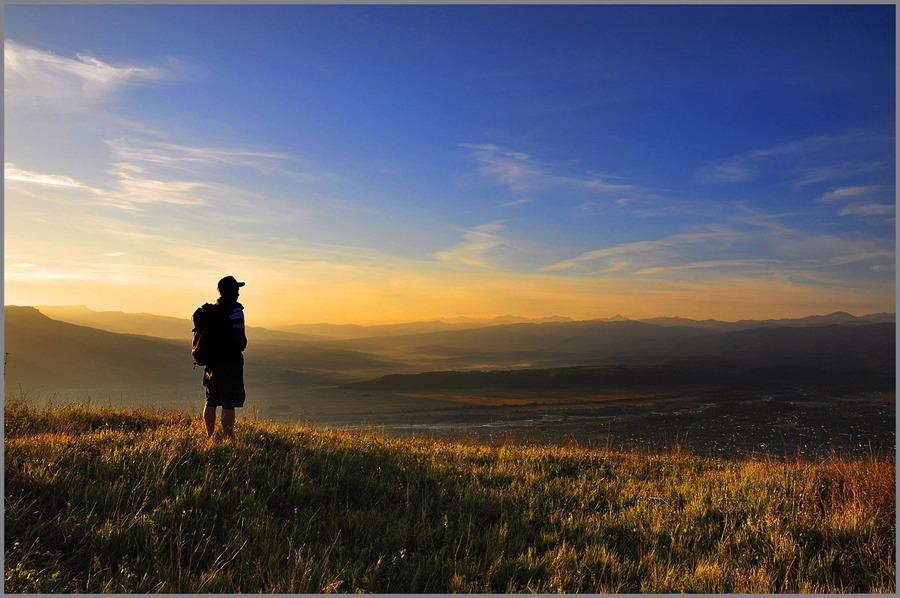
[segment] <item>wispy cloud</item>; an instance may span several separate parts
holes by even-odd
[[[583,172],[573,172],[555,164],[542,162],[528,154],[504,149],[492,144],[463,144],[461,146],[472,150],[472,155],[479,167],[479,172],[489,180],[494,183],[506,186],[515,193],[561,188],[578,189],[597,193],[612,194],[638,190],[635,185],[612,183],[607,180],[612,177]]]
[[[141,205],[152,204],[202,205],[207,202],[196,194],[199,190],[208,187],[204,183],[191,181],[163,180],[142,175],[142,169],[138,167],[121,165],[115,171],[115,178],[108,189],[101,189],[78,181],[71,177],[62,175],[38,173],[17,168],[14,164],[5,163],[4,180],[12,182],[51,187],[59,190],[82,191],[90,193],[94,204],[110,206],[129,211],[141,211]]]
[[[852,159],[855,155],[872,147],[882,147],[894,141],[883,135],[867,132],[838,135],[818,135],[779,144],[774,146],[708,162],[700,167],[693,175],[694,182],[708,184],[737,183],[756,179],[768,174],[790,175],[792,185],[797,187],[825,181],[846,179],[858,175],[885,171],[891,167],[882,160],[865,161]]]
[[[76,259],[48,258],[33,257],[26,261],[11,263],[7,260],[5,277],[8,281],[33,283],[86,281],[123,282],[127,280],[137,280],[139,276],[138,269],[128,265],[113,267],[101,262],[81,261]]]
[[[863,216],[867,217],[880,216],[892,216],[895,212],[895,206],[892,189],[885,186],[856,186],[852,187],[842,187],[834,189],[821,197],[817,201],[824,204],[836,204],[844,206],[837,214],[844,216]]]
[[[4,179],[7,181],[41,185],[53,187],[87,191],[95,193],[101,193],[97,190],[68,176],[62,175],[37,173],[17,168],[13,163],[6,163],[4,170]]]
[[[894,240],[875,237],[858,239],[826,234],[813,235],[799,232],[791,237],[782,239],[772,250],[779,255],[805,262],[810,259],[822,267],[865,265],[879,264],[883,265],[894,264]]]
[[[801,177],[792,183],[796,187],[801,187],[812,184],[830,181],[848,179],[860,175],[886,171],[894,169],[892,165],[884,161],[859,162],[855,161],[808,168],[800,168],[790,171],[791,174],[797,174]]]
[[[744,238],[743,233],[725,228],[712,227],[703,232],[677,234],[661,239],[627,243],[608,248],[585,252],[573,258],[561,261],[541,269],[546,272],[570,269],[587,262],[600,262],[602,266],[591,269],[594,273],[601,274],[653,267],[666,263],[680,256],[684,246],[717,244],[728,245]]]
[[[731,270],[736,270],[746,274],[749,270],[760,271],[769,271],[776,270],[784,266],[785,262],[781,260],[765,259],[739,259],[735,260],[712,260],[700,261],[676,265],[670,265],[663,267],[655,267],[639,270],[636,274],[656,274],[684,270],[715,270],[719,276]],[[808,264],[812,265],[813,261],[809,259]]]
[[[848,215],[863,216],[891,216],[895,214],[896,209],[895,205],[887,204],[856,204],[847,206],[841,210],[838,214],[844,216]]]
[[[740,156],[740,157],[724,159],[706,164],[697,171],[694,176],[694,180],[701,183],[711,184],[720,183],[731,183],[740,182],[752,179],[756,176],[757,170],[753,165],[751,156]]]
[[[796,229],[784,224],[784,220],[791,218],[804,217],[809,214],[796,212],[768,213],[752,207],[746,202],[741,201],[732,204],[738,211],[727,216],[725,220],[729,223],[746,225],[762,229],[766,233],[772,235],[788,235],[796,233]]]
[[[818,200],[823,203],[845,202],[850,201],[857,201],[865,197],[870,197],[883,189],[881,187],[873,186],[857,186],[855,187],[843,187],[835,189],[827,193]]]
[[[67,111],[79,111],[92,104],[109,100],[127,85],[145,81],[159,81],[167,78],[167,70],[152,66],[114,65],[81,53],[72,59],[20,44],[11,40],[4,40],[4,77],[5,97],[8,104]]]
[[[114,161],[109,170],[111,177],[108,191],[101,194],[107,205],[130,211],[142,211],[146,206],[157,204],[192,206],[203,206],[222,202],[241,203],[241,198],[254,193],[240,187],[240,177],[233,176],[235,169],[244,168],[263,174],[281,173],[278,163],[290,158],[284,154],[232,148],[195,146],[131,137],[108,140],[105,144],[112,150]],[[248,210],[252,209],[258,216],[265,211],[267,202],[256,196],[243,202]]]
[[[254,151],[232,148],[189,146],[175,143],[141,139],[121,139],[107,140],[107,145],[112,149],[117,159],[128,164],[139,164],[164,168],[193,171],[199,167],[239,167],[250,168],[265,173],[276,170],[276,162],[290,159],[288,155],[278,153]]]
[[[891,272],[894,260],[894,239],[876,236],[861,238],[814,232],[805,226],[791,227],[786,220],[805,221],[807,215],[800,213],[767,214],[738,203],[738,212],[724,220],[724,224],[712,224],[701,230],[671,235],[660,239],[631,242],[585,252],[542,268],[543,272],[568,274],[573,276],[628,277],[650,276],[673,280],[691,276],[721,278],[729,275],[761,280],[781,278],[831,286],[845,284],[850,280],[865,276],[865,272]],[[892,214],[894,210],[863,202],[849,204],[844,211],[868,215]],[[832,195],[843,199],[865,197],[870,190],[845,189]]]
[[[104,151],[103,138],[134,130],[147,134],[148,128],[115,116],[114,103],[128,87],[143,83],[170,81],[175,70],[171,63],[165,67],[128,64],[116,64],[83,54],[70,58],[7,40],[4,44],[5,66],[5,94],[8,117],[13,125],[8,131],[12,160],[5,164],[5,180],[54,187],[59,190],[74,190],[91,192],[90,204],[136,212],[151,204],[200,205],[204,203],[195,193],[205,185],[202,181],[149,173],[145,165],[119,158],[108,176],[97,176],[108,156],[108,148]],[[43,153],[22,159],[13,152],[30,144],[30,130],[39,129],[45,145]],[[92,180],[88,184],[76,176],[57,174],[60,164],[65,164],[73,172],[91,171]],[[126,146],[114,142],[112,148],[114,154]],[[183,161],[190,156],[180,155]]]
[[[203,205],[207,202],[197,193],[209,187],[206,183],[195,181],[163,180],[150,176],[144,176],[141,169],[133,168],[129,169],[120,167],[117,172],[118,179],[114,191],[103,194],[109,205],[127,210],[141,210],[140,206],[146,204]]]
[[[479,268],[491,268],[492,264],[488,259],[488,255],[500,247],[513,247],[511,241],[498,234],[506,228],[503,222],[498,221],[463,230],[463,241],[450,249],[435,253],[434,257],[444,264],[469,266]]]
[[[358,201],[336,198],[315,190],[317,182],[335,175],[322,170],[315,172],[301,172],[293,168],[300,159],[293,155],[244,147],[239,144],[229,147],[181,143],[145,136],[130,135],[107,140],[104,145],[113,153],[108,170],[110,191],[105,197],[109,205],[131,211],[142,211],[155,205],[214,206],[222,209],[204,215],[204,221],[226,218],[225,226],[244,223],[282,223],[298,218],[306,218],[326,210],[344,210],[372,213],[375,209]]]
[[[513,207],[521,205],[525,205],[530,203],[534,203],[535,200],[531,198],[522,198],[520,199],[511,201],[504,203],[499,206],[501,208],[509,207]]]

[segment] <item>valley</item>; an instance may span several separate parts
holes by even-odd
[[[895,443],[895,325],[884,315],[860,318],[837,314],[783,323],[717,323],[677,320],[655,323],[622,320],[523,322],[448,330],[408,333],[410,327],[393,327],[395,335],[348,338],[299,337],[293,332],[269,331],[252,337],[246,356],[245,378],[249,401],[241,416],[279,422],[302,422],[330,428],[380,428],[395,434],[475,438],[486,443],[516,442],[613,447],[645,451],[667,450],[675,447],[705,455],[741,458],[758,454],[818,458],[834,451],[853,455],[893,452]],[[148,405],[200,413],[204,402],[199,370],[192,369],[186,340],[120,333],[53,319],[34,308],[6,306],[6,391],[57,404],[86,402],[117,407]],[[131,326],[144,331],[154,326],[154,316],[113,313],[111,317],[75,310],[76,317],[109,328]],[[160,320],[160,328],[175,325],[169,320]]]

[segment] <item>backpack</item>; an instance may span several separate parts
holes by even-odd
[[[195,366],[207,366],[216,362],[221,354],[223,340],[222,331],[224,322],[222,315],[215,304],[204,303],[201,307],[197,308],[192,316],[193,330],[191,353]]]

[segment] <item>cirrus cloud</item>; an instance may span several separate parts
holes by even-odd
[[[577,189],[599,193],[619,193],[627,191],[632,192],[638,189],[636,185],[611,183],[607,179],[613,177],[586,172],[572,172],[553,164],[542,162],[527,153],[508,150],[492,144],[461,144],[461,146],[473,150],[472,155],[479,166],[479,172],[492,182],[506,186],[512,191],[516,193],[557,188]]]
[[[4,171],[4,180],[22,183],[34,184],[60,188],[65,188],[90,191],[95,193],[99,193],[99,191],[68,176],[53,174],[45,174],[33,172],[21,169],[10,163],[6,163]]]
[[[93,104],[110,100],[126,86],[143,81],[161,81],[168,77],[167,71],[158,67],[149,66],[115,65],[84,54],[79,54],[74,58],[63,57],[50,52],[23,45],[11,40],[4,40],[4,82],[6,102],[14,106],[26,106],[33,109],[47,109],[75,112],[81,111]]]
[[[476,226],[470,229],[463,230],[463,241],[452,248],[435,253],[434,257],[440,262],[450,265],[462,265],[484,269],[491,268],[492,264],[488,260],[488,254],[501,247],[512,247],[511,241],[496,233],[505,229],[505,224],[501,221]]]
[[[873,185],[867,186],[841,187],[830,191],[821,197],[817,201],[824,204],[842,204],[843,208],[837,213],[842,216],[892,216],[895,212],[895,205],[893,201],[893,193],[890,187]]]

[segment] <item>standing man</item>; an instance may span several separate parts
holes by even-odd
[[[243,307],[238,301],[240,287],[244,286],[245,282],[239,282],[232,276],[227,276],[218,281],[218,290],[220,297],[210,311],[213,321],[207,325],[214,325],[218,333],[215,337],[216,346],[215,357],[205,366],[203,383],[205,388],[206,400],[204,418],[208,436],[212,439],[216,425],[216,408],[221,406],[221,421],[224,438],[234,439],[235,408],[242,407],[246,398],[243,377],[243,352],[247,345]]]

